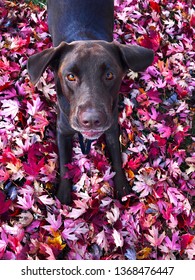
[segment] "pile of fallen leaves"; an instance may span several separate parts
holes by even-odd
[[[58,160],[55,136],[56,108],[56,96],[52,72],[47,70],[36,87],[30,82],[26,67],[28,57],[52,46],[47,27],[46,10],[32,4],[26,4],[22,1],[0,1],[0,23],[1,27],[0,42],[0,150],[0,259],[195,259],[195,147],[194,142],[195,64],[195,1],[175,1],[161,0],[141,1],[135,0],[115,1],[115,22],[114,39],[124,44],[137,44],[155,50],[155,62],[143,73],[136,74],[130,71],[123,82],[121,88],[119,110],[119,121],[121,128],[121,141],[123,153],[123,165],[133,191],[122,203],[113,198],[113,173],[110,165],[105,156],[105,145],[94,142],[89,155],[82,155],[77,138],[74,143],[73,160],[68,166],[69,170],[67,176],[73,180],[73,207],[63,205],[54,197],[58,176]]]

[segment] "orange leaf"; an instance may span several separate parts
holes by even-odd
[[[147,247],[143,248],[145,249],[140,250],[137,254],[137,259],[142,260],[147,259],[148,258],[150,253],[151,253],[151,248]]]

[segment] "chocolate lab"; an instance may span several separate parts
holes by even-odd
[[[32,82],[36,83],[48,65],[54,70],[58,104],[57,133],[57,142],[59,151],[60,171],[60,181],[57,193],[57,196],[62,203],[71,204],[71,191],[72,183],[67,179],[63,179],[67,170],[65,165],[71,161],[72,147],[72,138],[75,133],[79,132],[83,152],[86,152],[83,139],[87,139],[88,143],[93,140],[98,138],[103,134],[105,134],[106,145],[113,169],[116,173],[114,178],[115,190],[115,196],[120,199],[125,195],[129,194],[131,190],[122,167],[121,154],[119,140],[118,115],[118,94],[122,79],[129,68],[136,72],[145,70],[153,61],[153,51],[145,48],[133,45],[123,45],[113,41],[114,4],[114,0],[48,0],[48,23],[54,47],[43,51],[30,57],[28,63],[28,69]]]

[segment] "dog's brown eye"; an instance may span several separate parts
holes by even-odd
[[[73,74],[68,74],[67,77],[68,80],[71,81],[76,81],[76,76]]]
[[[106,80],[112,80],[114,77],[113,73],[111,72],[107,72],[106,75]]]

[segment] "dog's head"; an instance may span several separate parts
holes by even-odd
[[[45,50],[43,52],[36,54],[29,58],[28,65],[28,70],[33,83],[37,82],[47,66],[52,66],[56,74],[58,88],[57,92],[58,96],[58,101],[61,112],[67,114],[67,109],[63,106],[65,99],[69,105],[68,114],[70,126],[75,130],[81,132],[85,138],[92,139],[96,139],[104,132],[111,127],[114,114],[117,110],[118,93],[122,79],[128,69],[138,72],[144,70],[152,63],[154,55],[152,50],[137,46],[132,45],[128,46],[113,42],[109,43],[104,41],[78,41],[68,44],[63,42],[57,47]]]

